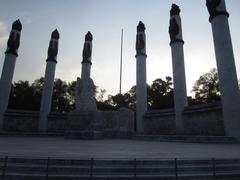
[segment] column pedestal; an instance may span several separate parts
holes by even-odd
[[[178,42],[171,44],[172,58],[173,73],[174,89],[174,105],[175,113],[176,129],[176,133],[179,134],[183,134],[184,132],[184,119],[182,115],[185,106],[187,106],[187,97],[186,88],[185,71],[184,60],[183,47],[183,43],[179,42]]]
[[[136,57],[137,69],[137,77],[136,96],[136,115],[137,133],[141,134],[142,133],[144,132],[144,115],[147,110],[147,93],[146,74],[146,56],[141,55]]]
[[[43,131],[43,132],[47,131],[48,125],[48,114],[49,114],[51,110],[52,98],[54,84],[55,70],[56,66],[56,62],[50,61],[48,61],[46,67],[45,75],[44,84],[43,90],[41,103],[40,110],[40,116],[39,127],[39,131]]]
[[[4,114],[7,109],[11,90],[13,76],[16,62],[16,55],[10,54],[6,54],[2,71],[2,73],[0,81],[0,131],[3,127],[3,124]]]

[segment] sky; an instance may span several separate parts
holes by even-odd
[[[169,23],[169,11],[173,2],[179,5],[181,10],[182,26],[184,45],[186,79],[188,95],[191,95],[191,90],[195,82],[200,76],[216,66],[211,26],[208,20],[209,16],[204,0],[95,0],[50,0],[0,0],[0,68],[2,71],[7,41],[13,21],[19,18],[23,26],[18,57],[16,63],[13,81],[24,80],[32,81],[43,76],[45,72],[47,53],[51,32],[57,28],[60,34],[59,47],[55,77],[70,82],[76,80],[81,74],[82,51],[83,47],[85,34],[90,30],[93,35],[93,43],[91,76],[98,87],[102,89],[106,89],[107,93],[113,95],[119,93],[119,77],[121,28],[123,28],[124,32],[123,43],[123,71],[122,92],[128,91],[132,86],[136,84],[136,64],[135,53],[136,27],[140,19],[146,25],[147,77],[147,83],[151,84],[154,79],[172,76],[172,64],[170,42],[168,31]],[[230,13],[229,22],[231,33],[236,66],[238,77],[240,77],[240,28],[239,24],[240,14],[240,0],[226,0],[227,11]]]

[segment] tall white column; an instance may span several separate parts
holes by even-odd
[[[171,41],[170,43],[172,55],[173,78],[174,84],[174,106],[175,112],[176,130],[176,134],[180,134],[184,133],[184,121],[183,116],[182,114],[185,106],[187,106],[187,100],[186,85],[185,72],[184,59],[184,55],[183,46],[184,42],[182,39],[182,34],[181,19],[179,15],[180,11],[179,7],[175,4],[173,4],[171,9],[170,12],[170,20],[169,33]]]
[[[137,133],[141,134],[142,133],[144,132],[144,123],[143,118],[144,114],[147,110],[147,92],[146,73],[146,56],[147,58],[146,51],[146,44],[145,29],[145,25],[140,21],[137,27],[136,46],[136,67],[137,71],[136,78],[136,115]]]
[[[95,86],[93,81],[90,76],[91,74],[91,69],[92,61],[91,63],[92,55],[92,42],[93,38],[91,33],[89,32],[88,32],[85,37],[85,41],[83,49],[82,58],[83,58],[82,62],[82,66],[81,79],[79,78],[77,79],[76,92],[76,109],[82,111],[96,111],[97,107],[96,106],[96,102],[94,94],[95,94]]]
[[[16,59],[18,55],[18,50],[20,43],[20,35],[22,28],[22,26],[20,20],[18,20],[13,23],[9,38],[7,44],[7,49],[5,53],[5,58],[2,71],[0,82],[0,131],[2,128],[3,122],[4,116],[3,116],[5,111],[7,110],[8,104],[11,88],[14,71],[15,67]]]
[[[51,38],[48,49],[48,57],[46,61],[45,77],[44,82],[42,95],[41,102],[40,110],[40,114],[39,127],[38,125],[39,131],[45,132],[46,130],[47,132],[48,122],[48,115],[51,111],[52,97],[54,84],[55,70],[57,61],[58,47],[59,34],[57,30],[57,29],[52,32]]]
[[[234,56],[232,46],[231,38],[228,21],[229,14],[226,11],[225,0],[207,0],[206,3],[210,16],[209,20],[212,26],[212,30],[214,43],[215,53],[220,86],[221,96],[221,100],[223,109],[225,132],[227,136],[235,137],[240,139],[240,105],[239,90],[236,70]]]

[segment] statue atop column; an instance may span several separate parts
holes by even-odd
[[[19,19],[15,21],[12,25],[12,32],[11,30],[10,34],[7,44],[7,49],[5,53],[12,54],[18,56],[18,51],[17,53],[20,43],[20,33],[22,29],[22,25]]]
[[[48,52],[48,56],[47,61],[53,61],[58,62],[56,61],[58,52],[58,47],[59,33],[57,29],[56,29],[52,32],[51,37],[51,39],[49,43]]]
[[[137,27],[136,45],[136,54],[137,52],[136,56],[141,55],[142,55],[146,56],[146,52],[145,45],[146,47],[145,36],[145,25],[141,22],[143,21],[140,21]]]
[[[83,49],[82,56],[83,58],[82,63],[88,63],[92,64],[91,62],[91,58],[90,60],[92,52],[90,51],[92,51],[91,47],[91,43],[93,39],[91,32],[88,31],[88,32],[85,37],[85,42],[90,42],[88,43],[84,43],[84,47]]]
[[[178,21],[180,21],[179,15],[180,13],[179,5],[178,7],[176,4],[173,4],[171,9],[170,12],[171,19],[170,17],[169,35],[171,40],[170,45],[175,42],[180,42],[184,43],[184,41],[182,39],[182,34],[180,30],[180,26]]]

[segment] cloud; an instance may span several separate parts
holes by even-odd
[[[4,47],[5,46],[6,46],[7,41],[9,33],[8,33],[7,29],[7,25],[2,21],[0,21],[0,48]]]

